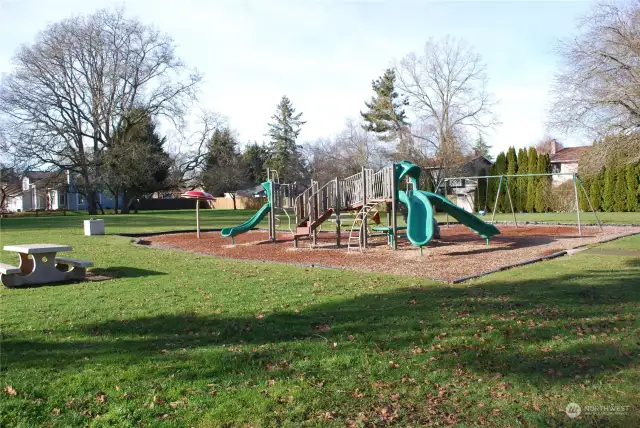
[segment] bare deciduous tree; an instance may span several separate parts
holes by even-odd
[[[408,99],[416,117],[411,132],[414,141],[403,139],[405,146],[403,150],[409,153],[419,152],[426,158],[434,159],[439,171],[446,173],[446,169],[458,161],[469,138],[470,130],[474,136],[498,124],[491,110],[495,103],[487,89],[488,80],[485,66],[479,54],[463,41],[450,37],[439,40],[430,39],[425,45],[421,54],[411,53],[404,57],[396,66],[398,81],[398,87]]]
[[[558,50],[563,62],[554,84],[553,91],[555,98],[550,111],[549,127],[565,132],[579,131],[591,135],[601,136],[610,133],[637,131],[640,126],[640,69],[638,65],[640,54],[640,2],[635,0],[624,3],[618,2],[599,3],[579,24],[580,33],[577,37],[561,41]]]
[[[179,126],[196,94],[195,90],[202,77],[188,69],[176,55],[173,41],[167,36],[155,29],[125,17],[122,10],[101,10],[91,15],[67,19],[51,25],[38,35],[35,44],[21,47],[14,57],[15,68],[2,82],[0,89],[0,111],[5,127],[20,146],[17,152],[42,164],[70,170],[78,175],[84,187],[79,190],[86,194],[91,214],[96,212],[96,194],[99,181],[102,151],[111,145],[128,111],[135,107],[143,109],[153,116],[166,118]]]

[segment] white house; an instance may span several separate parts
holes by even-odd
[[[87,201],[84,195],[75,190],[73,175],[68,170],[51,172],[45,171],[29,171],[25,172],[19,184],[13,188],[5,203],[5,209],[11,212],[15,212],[35,210],[82,210],[87,208]],[[98,192],[98,203],[105,209],[113,209],[115,204],[113,198]]]

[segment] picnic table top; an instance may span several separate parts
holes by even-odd
[[[24,245],[14,245],[4,246],[4,251],[12,251],[27,254],[54,253],[59,252],[72,251],[72,247],[63,245],[53,244],[28,244]]]

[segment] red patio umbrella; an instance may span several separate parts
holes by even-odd
[[[185,198],[195,199],[197,200],[196,207],[196,212],[197,234],[197,238],[200,239],[200,225],[199,206],[201,200],[210,200],[214,199],[212,195],[208,193],[201,191],[197,191],[187,191],[181,196]]]

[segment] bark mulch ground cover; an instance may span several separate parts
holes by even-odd
[[[236,237],[234,247],[229,238],[222,238],[219,232],[202,233],[202,239],[197,240],[194,233],[171,234],[145,237],[145,244],[154,247],[175,249],[236,259],[280,262],[402,275],[425,277],[446,281],[487,272],[504,266],[522,262],[566,250],[634,233],[640,233],[640,227],[605,226],[603,231],[594,226],[583,227],[581,237],[575,226],[530,225],[521,226],[507,225],[499,226],[501,234],[492,238],[488,247],[484,240],[462,225],[441,226],[441,239],[432,241],[424,250],[421,257],[417,247],[412,246],[406,239],[399,239],[398,251],[391,250],[386,244],[385,238],[372,238],[370,247],[362,252],[355,250],[347,251],[348,234],[342,234],[342,247],[336,247],[335,232],[321,232],[316,248],[309,248],[309,241],[301,241],[299,249],[294,248],[291,235],[285,232],[279,233],[277,242],[268,241],[268,232],[259,230],[251,231]]]

